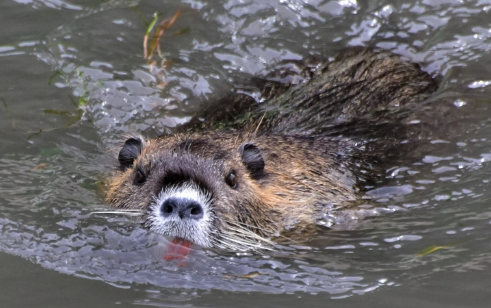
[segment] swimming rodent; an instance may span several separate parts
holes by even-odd
[[[384,160],[396,153],[399,143],[407,137],[403,120],[407,116],[404,107],[424,101],[437,88],[434,80],[417,66],[389,52],[375,52],[369,49],[354,48],[340,53],[331,61],[326,61],[314,66],[307,66],[298,74],[304,79],[300,84],[284,83],[269,80],[262,83],[260,90],[267,100],[261,104],[245,94],[221,100],[196,116],[176,133],[149,140],[137,137],[127,139],[119,154],[120,168],[110,180],[107,202],[115,208],[141,210],[145,227],[152,231],[171,237],[184,239],[203,246],[234,250],[261,249],[267,246],[271,239],[292,228],[304,228],[317,222],[322,217],[362,197],[364,191],[359,187],[383,173]]]

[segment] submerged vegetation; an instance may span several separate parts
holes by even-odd
[[[169,68],[172,62],[164,57],[161,47],[161,39],[164,35],[173,25],[181,14],[181,9],[178,9],[176,13],[173,16],[165,18],[159,22],[158,21],[161,16],[159,13],[154,13],[154,17],[148,25],[143,40],[143,56],[146,60],[149,67],[149,71],[158,79],[157,87],[163,89],[167,84],[165,70]],[[185,28],[175,33],[176,35],[188,32],[190,28]],[[160,65],[158,65],[158,61],[153,58],[156,50],[160,60]],[[151,34],[153,30],[153,36]]]

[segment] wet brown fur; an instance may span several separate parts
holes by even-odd
[[[306,80],[304,84],[297,86],[266,81],[261,88],[263,95],[271,99],[259,105],[249,97],[241,95],[211,105],[188,124],[179,128],[177,133],[146,141],[142,151],[133,164],[149,171],[148,183],[140,187],[133,185],[136,167],[115,174],[111,181],[106,202],[115,207],[145,210],[166,174],[165,168],[179,168],[171,164],[182,163],[183,173],[198,178],[204,174],[214,193],[214,214],[215,246],[228,248],[243,247],[233,242],[249,236],[233,228],[245,229],[265,238],[277,236],[286,229],[314,224],[319,218],[359,198],[359,190],[356,184],[367,180],[375,173],[379,154],[391,152],[407,135],[401,120],[407,116],[404,107],[423,101],[437,87],[431,77],[416,66],[388,52],[376,53],[366,49],[342,52],[333,62],[326,62],[313,69],[309,66],[302,73]],[[246,142],[256,145],[265,161],[264,173],[259,177],[253,177],[243,164],[238,148]],[[237,171],[238,187],[234,190],[224,183],[225,176],[232,169]],[[173,167],[166,167],[167,162]]]

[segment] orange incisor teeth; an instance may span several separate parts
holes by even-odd
[[[163,259],[167,261],[178,260],[183,260],[186,258],[190,251],[193,244],[193,243],[187,240],[179,238],[174,238],[171,243],[167,246],[167,250],[165,254],[163,255]]]

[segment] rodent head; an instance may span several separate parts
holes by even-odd
[[[260,248],[263,237],[276,233],[275,212],[264,200],[260,186],[265,177],[265,162],[258,147],[254,143],[242,142],[224,136],[218,140],[218,136],[170,136],[147,141],[139,137],[126,140],[119,154],[120,167],[116,175],[111,179],[107,202],[114,207],[126,209],[142,209],[144,226],[153,231],[167,236],[182,238],[205,247],[215,247],[229,249],[243,249]]]

